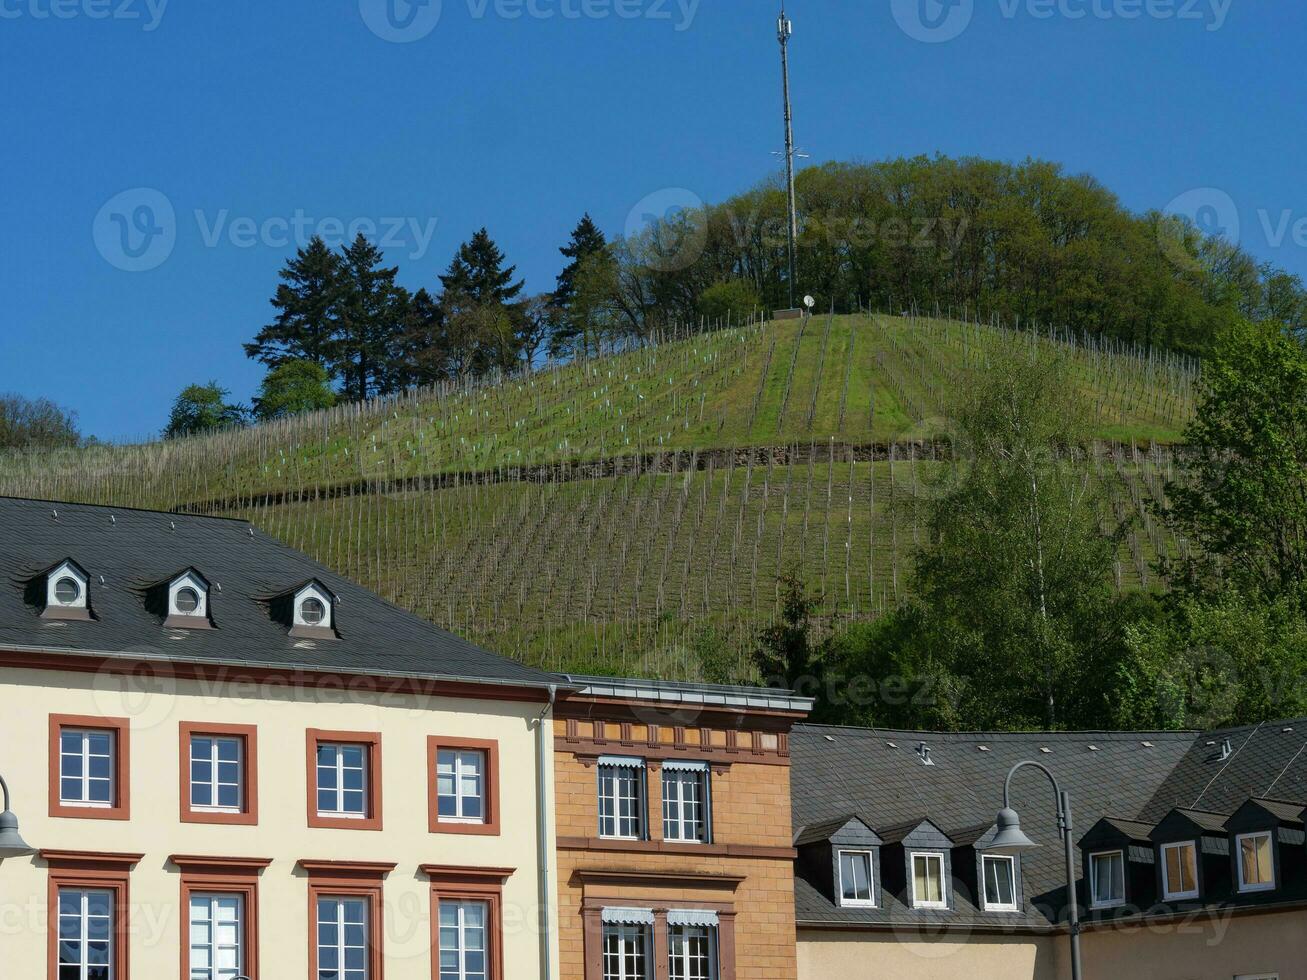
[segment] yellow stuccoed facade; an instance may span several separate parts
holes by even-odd
[[[0,712],[4,719],[0,769],[8,782],[24,839],[43,850],[144,855],[130,872],[130,977],[164,980],[181,974],[181,874],[170,855],[271,859],[258,875],[259,977],[293,980],[309,977],[309,879],[299,860],[396,864],[383,879],[385,980],[432,980],[431,882],[420,865],[512,870],[502,885],[504,978],[527,980],[542,977],[538,869],[541,850],[553,861],[551,787],[544,794],[551,825],[545,841],[538,839],[537,724],[545,706],[539,702],[291,686],[245,680],[236,684],[162,678],[143,684],[114,675],[6,666],[0,673]],[[49,719],[52,714],[128,718],[130,725],[130,820],[92,820],[49,816]],[[183,722],[257,726],[258,826],[231,826],[180,822],[179,725]],[[382,830],[314,829],[307,825],[306,733],[310,729],[382,733]],[[497,741],[502,829],[497,837],[431,833],[428,824],[428,736]],[[40,856],[0,860],[0,976],[8,980],[41,980],[48,976],[48,863]],[[546,719],[546,733],[552,761],[552,727]]]

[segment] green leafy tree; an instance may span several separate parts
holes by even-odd
[[[747,280],[734,279],[714,284],[704,291],[699,300],[698,309],[701,316],[711,321],[728,321],[739,323],[758,311],[761,306],[761,299],[755,286]]]
[[[175,400],[164,435],[167,440],[243,425],[245,421],[246,411],[242,406],[228,403],[229,391],[222,388],[215,380],[203,385],[195,384],[185,387]]]
[[[1166,488],[1169,508],[1165,515],[1175,531],[1197,546],[1192,561],[1180,577],[1194,589],[1214,589],[1227,582],[1252,599],[1268,599],[1299,592],[1307,578],[1307,352],[1299,341],[1270,326],[1249,326],[1235,330],[1204,370],[1204,396],[1186,434],[1187,448],[1180,477]]]
[[[1103,530],[1109,509],[1096,482],[1091,480],[1080,450],[1086,443],[1085,412],[1056,359],[1018,359],[992,365],[981,384],[959,404],[957,450],[965,461],[947,469],[925,503],[929,538],[916,558],[915,585],[932,645],[965,688],[961,716],[981,725],[1057,727],[1092,716],[1105,658],[1114,649],[1110,624],[1112,570],[1119,537]]]
[[[294,360],[284,362],[270,370],[263,380],[259,394],[254,401],[253,414],[262,422],[292,415],[329,408],[336,404],[336,396],[325,368],[313,361]]]
[[[272,367],[294,359],[312,361],[332,372],[336,367],[341,295],[344,287],[342,261],[340,255],[328,248],[320,237],[315,236],[279,273],[281,280],[271,304],[278,312],[274,322],[263,328],[252,342],[244,345],[246,355]]]
[[[16,394],[2,394],[0,398],[0,449],[49,449],[74,447],[82,442],[77,426],[75,414],[63,409],[47,398],[29,399]]]

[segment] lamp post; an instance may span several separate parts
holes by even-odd
[[[0,811],[0,858],[25,856],[35,853],[36,849],[27,844],[19,834],[18,819],[10,809],[10,792],[4,778],[0,775],[0,790],[3,794],[3,811]]]
[[[1045,765],[1032,761],[1018,762],[1010,771],[1004,785],[1003,808],[997,815],[997,834],[988,849],[1003,854],[1014,856],[1039,846],[1022,831],[1018,814],[1010,805],[1010,789],[1013,778],[1023,768],[1032,767],[1044,773],[1052,784],[1057,801],[1057,815],[1059,831],[1064,847],[1066,880],[1068,897],[1068,917],[1071,945],[1071,967],[1073,980],[1082,980],[1079,913],[1073,852],[1071,807],[1069,794],[1061,790],[1056,778]]]

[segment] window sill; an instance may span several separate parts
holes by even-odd
[[[714,843],[693,845],[667,841],[627,840],[609,838],[559,837],[557,843],[559,850],[577,851],[691,855],[702,856],[776,859],[793,861],[797,856],[797,850],[791,847],[785,847]]]
[[[432,834],[468,835],[479,836],[500,836],[500,826],[482,821],[462,820],[447,818],[437,820],[429,829]]]

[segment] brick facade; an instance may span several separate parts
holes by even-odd
[[[666,980],[666,914],[669,909],[703,909],[718,912],[720,980],[793,980],[797,974],[788,733],[798,714],[679,708],[600,699],[585,699],[561,703],[555,753],[561,972],[562,980],[598,980],[601,976],[601,909],[616,906],[654,910],[652,980]],[[661,764],[668,759],[708,762],[711,782],[712,840],[704,845],[662,841]],[[598,761],[604,754],[644,758],[648,840],[624,841],[599,838]]]

